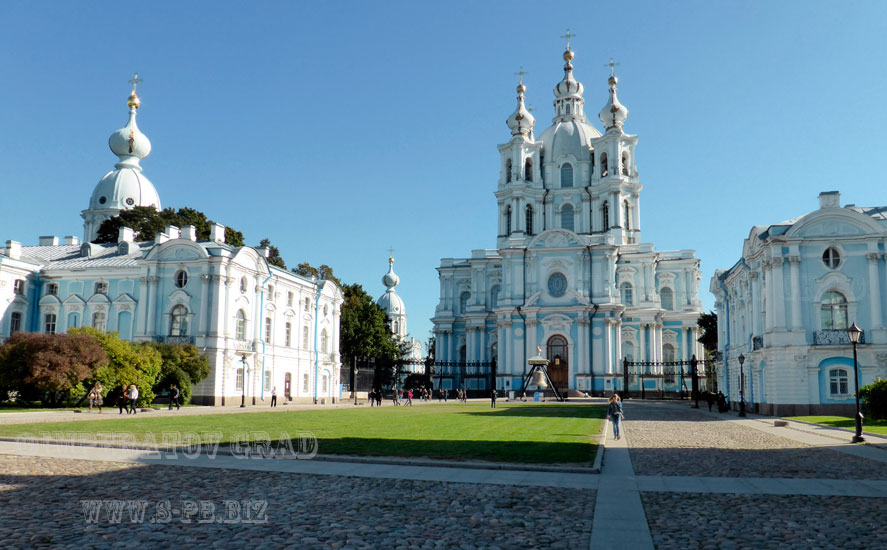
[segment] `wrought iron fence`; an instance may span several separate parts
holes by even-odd
[[[717,392],[716,360],[698,360],[694,357],[689,360],[665,362],[623,360],[622,386],[621,390],[625,397],[639,397],[646,400],[648,394],[659,399],[677,397],[682,400],[687,396],[694,399],[703,391]]]

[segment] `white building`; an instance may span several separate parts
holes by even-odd
[[[406,308],[402,299],[396,292],[395,287],[400,283],[400,278],[394,271],[393,267],[394,261],[393,257],[389,257],[389,269],[382,279],[383,284],[386,288],[385,293],[377,299],[377,305],[385,312],[391,331],[402,350],[408,352],[404,359],[418,364],[406,367],[409,372],[424,372],[424,369],[419,367],[418,363],[424,361],[422,342],[411,337],[408,332]]]
[[[193,403],[238,406],[244,393],[251,404],[266,400],[275,386],[282,402],[330,402],[339,396],[339,318],[343,294],[335,283],[302,277],[267,264],[266,250],[226,245],[224,227],[216,224],[208,241],[198,241],[195,227],[168,227],[151,242],[133,242],[133,231],[122,227],[117,244],[91,244],[102,221],[136,205],[161,207],[158,194],[138,163],[150,153],[150,143],[135,124],[139,101],[134,88],[129,100],[129,123],[112,134],[108,144],[120,161],[95,187],[87,209],[83,211],[85,243],[74,237],[40,237],[37,246],[24,246],[10,239],[0,251],[0,340],[17,331],[55,333],[86,325],[119,333],[126,340],[195,343],[209,358],[212,370],[208,378],[194,388]]]
[[[719,347],[724,351],[718,379],[735,407],[740,401],[740,374],[745,376],[745,402],[764,414],[787,415],[855,414],[853,352],[846,330],[854,321],[865,331],[858,347],[859,386],[887,376],[887,331],[884,302],[887,290],[887,269],[884,261],[887,244],[887,207],[861,208],[854,205],[840,206],[840,194],[836,191],[819,194],[820,208],[807,214],[774,225],[754,226],[744,243],[740,260],[730,269],[717,271],[709,286],[717,301]],[[736,359],[741,354],[746,357],[743,370]]]
[[[501,172],[496,189],[498,230],[496,250],[474,250],[470,258],[443,258],[439,268],[440,300],[433,319],[437,361],[497,362],[497,388],[506,390],[519,388],[528,360],[540,345],[550,362],[549,374],[558,389],[604,392],[622,388],[621,359],[652,361],[687,360],[702,353],[697,340],[697,320],[702,310],[698,297],[699,263],[693,250],[658,252],[641,238],[640,193],[643,187],[638,176],[637,136],[622,132],[629,111],[617,99],[615,75],[609,77],[609,97],[599,114],[603,133],[588,122],[584,114],[583,85],[573,77],[573,53],[567,45],[563,79],[555,87],[553,124],[535,139],[533,115],[525,108],[523,80],[517,88],[517,108],[507,120],[511,140],[499,146]],[[678,380],[647,380],[649,390],[664,382],[666,391],[678,391]]]

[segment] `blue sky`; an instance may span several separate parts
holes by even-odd
[[[563,33],[572,28],[575,75],[585,86],[586,112],[592,115],[606,102],[609,57],[616,58],[620,100],[631,110],[624,131],[639,135],[637,162],[642,184],[641,207],[643,239],[662,250],[695,248],[704,272],[700,290],[705,308],[713,307],[707,284],[715,269],[732,266],[752,225],[778,222],[815,209],[819,191],[840,189],[844,203],[887,205],[884,184],[887,3],[799,1],[649,2],[253,2],[155,2],[140,4],[96,2],[0,2],[0,239],[35,244],[39,235],[82,235],[81,214],[96,183],[117,161],[106,145],[109,134],[126,123],[129,80],[135,70],[141,75],[139,126],[152,142],[152,154],[141,163],[166,206],[199,208],[218,222],[241,229],[250,245],[269,236],[289,265],[328,263],[345,282],[360,282],[372,295],[381,295],[389,245],[393,247],[412,334],[425,341],[439,293],[436,268],[441,257],[466,257],[472,249],[495,247],[496,228],[495,192],[499,163],[496,146],[510,138],[504,121],[515,107],[516,70],[526,68],[527,102],[535,108],[537,136],[551,122],[553,88],[562,76]]]

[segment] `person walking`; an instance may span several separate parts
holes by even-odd
[[[134,385],[130,385],[128,396],[129,402],[129,410],[127,414],[137,414],[136,408],[136,404],[139,396],[139,392],[137,387],[133,384]]]
[[[103,399],[102,393],[103,389],[100,382],[96,382],[93,388],[90,392],[88,396],[89,404],[89,412],[91,413],[94,406],[98,408],[100,415],[102,411]]]
[[[271,405],[270,405],[272,408],[277,406],[277,392],[276,387],[275,385],[272,389],[271,396]]]
[[[413,391],[411,388],[407,393],[407,398],[406,405],[408,406],[412,406]]]
[[[491,408],[496,408],[497,394],[497,390],[494,388],[491,393]]]
[[[392,394],[393,404],[398,407],[400,399],[400,394],[399,390],[395,389]]]
[[[108,395],[109,399],[113,405],[118,406],[119,410],[119,414],[123,414],[125,408],[127,408],[127,399],[128,387],[124,382],[120,387],[114,390]]]
[[[617,440],[621,439],[621,425],[623,418],[623,408],[620,397],[614,393],[609,400],[608,410],[607,414],[613,426],[614,438]]]
[[[169,410],[172,410],[173,406],[175,406],[177,411],[180,409],[180,405],[179,401],[180,397],[180,390],[178,389],[176,384],[172,384],[170,388],[170,397]]]

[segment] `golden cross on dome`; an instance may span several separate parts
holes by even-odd
[[[519,71],[515,73],[513,74],[519,77],[521,85],[523,82],[523,76],[528,74],[528,72],[524,70],[525,69],[521,66]]]
[[[129,80],[128,82],[132,84],[133,88],[132,93],[135,94],[136,92],[137,85],[142,82],[144,81],[138,77],[140,76],[135,71],[133,79]]]
[[[576,34],[572,33],[570,29],[568,27],[565,34],[560,37],[566,39],[566,49],[570,51],[570,40],[571,38],[576,36]]]
[[[615,62],[613,58],[610,58],[610,60],[606,67],[609,67],[610,71],[610,76],[615,76],[615,66],[618,66],[622,64]]]
[[[393,252],[396,250],[392,247],[390,247],[388,248],[389,254],[389,263],[393,263]]]

